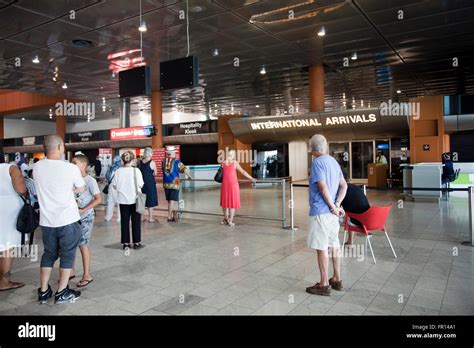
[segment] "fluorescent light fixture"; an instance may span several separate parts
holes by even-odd
[[[322,37],[326,35],[326,31],[324,26],[322,27],[321,27],[317,34],[319,37]]]
[[[142,21],[142,22],[138,29],[141,32],[145,32],[147,31],[147,27],[145,21]]]

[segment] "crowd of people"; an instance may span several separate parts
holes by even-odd
[[[12,164],[0,164],[0,197],[0,215],[5,223],[0,238],[0,291],[15,289],[25,284],[10,280],[12,260],[7,254],[8,249],[21,246],[20,235],[16,229],[16,218],[24,203],[20,196],[29,196],[39,209],[44,250],[40,267],[40,287],[38,291],[38,303],[46,303],[54,294],[49,282],[55,262],[59,259],[59,280],[54,299],[54,303],[69,303],[80,297],[81,293],[77,288],[84,288],[94,280],[91,271],[91,251],[89,247],[95,218],[95,208],[102,202],[100,189],[96,179],[89,175],[90,162],[84,154],[75,154],[71,162],[65,161],[65,144],[58,135],[45,136],[44,147],[46,158],[37,162],[27,170],[24,179],[21,169]],[[340,270],[340,246],[339,239],[340,219],[344,214],[344,210],[359,213],[366,211],[370,206],[363,192],[354,185],[347,184],[337,161],[328,154],[328,144],[324,136],[317,134],[310,139],[309,146],[313,158],[309,186],[309,229],[307,241],[308,247],[317,251],[317,260],[320,273],[320,281],[305,290],[311,294],[330,296],[331,289],[339,290],[343,288]],[[152,209],[159,204],[155,177],[158,168],[152,159],[153,150],[146,148],[142,159],[137,159],[134,153],[127,151],[120,156],[116,156],[105,174],[106,184],[104,190],[107,195],[105,220],[110,221],[117,206],[117,219],[120,223],[122,245],[124,250],[132,248],[139,250],[143,248],[141,233],[142,216],[150,223],[154,221]],[[222,177],[220,204],[224,216],[221,225],[234,226],[235,210],[240,208],[240,193],[238,172],[254,184],[256,180],[246,172],[235,159],[235,150],[230,150],[221,165]],[[185,174],[192,180],[191,172],[176,156],[175,150],[168,150],[162,164],[163,186],[168,204],[167,222],[178,222],[177,204],[179,200],[180,174]],[[73,277],[76,252],[79,247],[82,259],[83,273],[75,289],[69,288],[69,281]],[[333,276],[329,279],[329,254],[333,264]],[[147,195],[143,205],[139,202],[141,193]],[[349,239],[345,244],[351,245],[352,235]],[[352,224],[361,224],[354,220]],[[132,237],[130,241],[130,224]]]

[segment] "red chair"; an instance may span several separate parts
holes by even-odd
[[[343,249],[345,244],[347,231],[353,232],[365,235],[366,239],[366,252],[368,243],[374,263],[376,263],[376,261],[370,240],[371,236],[370,231],[376,231],[380,230],[384,231],[395,258],[397,257],[385,227],[385,224],[393,204],[386,206],[372,206],[365,212],[361,214],[357,214],[346,212],[344,231]],[[356,226],[349,224],[350,218],[358,220],[363,226]]]

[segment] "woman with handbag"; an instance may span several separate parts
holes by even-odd
[[[11,252],[13,248],[21,246],[21,235],[17,228],[17,218],[23,206],[23,202],[19,195],[25,196],[27,192],[23,177],[19,168],[15,165],[3,163],[5,157],[0,152],[0,220],[2,224],[0,232],[0,291],[13,290],[24,286],[24,283],[14,282],[10,281],[10,277],[12,265],[12,257]]]
[[[116,204],[118,207],[117,199],[117,195],[116,190],[112,187],[111,183],[114,177],[116,172],[122,165],[122,161],[120,156],[116,155],[113,160],[113,163],[107,171],[105,178],[107,183],[102,192],[107,195],[107,203],[105,215],[105,221],[111,221],[113,216],[114,211]],[[117,222],[120,222],[120,211],[121,210],[117,209]]]
[[[132,239],[134,249],[140,249],[144,247],[141,243],[141,215],[144,209],[144,195],[140,192],[144,184],[142,175],[140,171],[132,165],[136,156],[132,152],[128,151],[122,154],[122,160],[125,165],[117,170],[112,181],[112,186],[117,192],[117,201],[120,207],[121,221],[121,241],[124,250],[130,248],[130,219],[132,224]]]

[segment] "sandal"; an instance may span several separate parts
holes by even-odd
[[[227,225],[228,224],[228,220],[229,219],[225,218],[219,223],[222,225]]]
[[[236,225],[235,224],[233,221],[228,221],[228,226],[232,227]]]
[[[93,280],[94,279],[89,279],[91,280],[80,280],[77,284],[77,288],[80,288],[85,287],[90,284]]]
[[[9,285],[10,285],[9,287],[4,289],[0,289],[0,291],[3,291],[14,290],[22,287],[26,285],[24,283],[16,282],[10,282]]]

